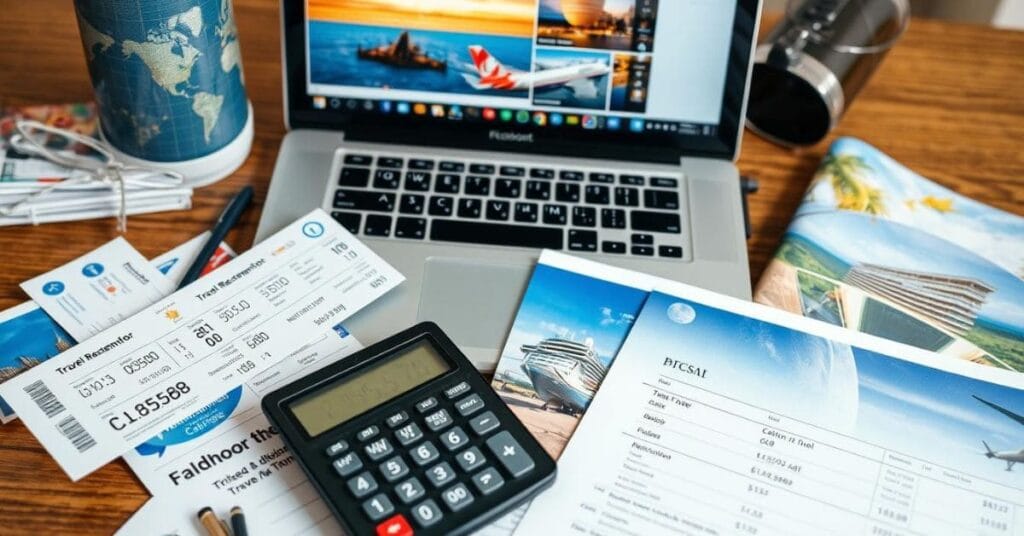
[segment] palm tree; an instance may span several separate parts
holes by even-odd
[[[884,192],[879,188],[873,187],[864,180],[862,173],[872,170],[861,157],[854,155],[829,153],[824,159],[812,183],[810,191],[820,182],[828,180],[834,191],[838,209],[860,212],[876,215],[887,215],[887,210],[885,205]]]

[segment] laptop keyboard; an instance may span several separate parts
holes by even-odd
[[[613,173],[606,169],[526,165],[500,161],[468,160],[357,152],[344,154],[331,201],[331,215],[355,235],[403,240],[447,242],[549,249],[679,259],[689,259],[686,241],[689,231],[682,207],[686,206],[684,178],[680,175]]]

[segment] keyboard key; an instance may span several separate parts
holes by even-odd
[[[514,477],[518,477],[527,473],[533,469],[535,465],[533,460],[523,449],[510,433],[506,430],[501,432],[490,438],[485,443],[493,455],[497,457],[502,466]]]
[[[471,478],[475,486],[481,494],[488,495],[500,488],[504,484],[504,480],[496,469],[489,467]]]
[[[431,175],[430,173],[419,171],[408,171],[405,175],[405,189],[411,191],[427,191],[430,189]]]
[[[580,187],[578,184],[566,183],[557,183],[555,189],[555,197],[558,202],[569,202],[574,203],[579,201],[580,197]]]
[[[654,241],[653,235],[647,234],[633,234],[631,238],[631,243],[638,245],[653,245]]]
[[[596,227],[596,209],[592,207],[573,207],[572,223],[574,226],[585,227]]]
[[[367,427],[357,433],[357,440],[361,442],[365,441],[375,436],[379,433],[379,428],[375,425]]]
[[[435,432],[444,428],[452,424],[453,420],[447,410],[443,409],[428,415],[424,417],[425,423],[430,430]]]
[[[610,228],[621,229],[626,227],[626,212],[621,209],[602,209],[601,214],[601,225],[605,228]]]
[[[354,497],[358,499],[370,494],[378,489],[378,484],[374,477],[367,471],[365,471],[347,481],[347,486]]]
[[[451,193],[455,194],[459,192],[461,178],[459,175],[451,174],[438,174],[435,186],[435,192],[442,193]]]
[[[468,488],[463,483],[459,483],[454,486],[444,491],[441,496],[446,505],[452,512],[456,512],[470,505],[474,499]]]
[[[436,220],[432,223],[430,236],[431,240],[439,241],[460,242],[534,248],[563,249],[564,235],[562,229],[536,226],[524,226],[451,220]]]
[[[486,461],[483,455],[477,447],[473,447],[458,454],[455,458],[458,464],[464,472],[470,473],[471,472],[480,466],[486,463]]]
[[[417,500],[425,495],[426,491],[424,487],[416,477],[411,477],[395,486],[395,492],[403,503],[408,504]]]
[[[488,411],[470,420],[470,428],[476,435],[481,436],[497,428],[500,424],[493,412]]]
[[[586,251],[593,252],[597,250],[598,235],[596,231],[590,231],[573,229],[569,231],[569,249],[575,251]]]
[[[532,180],[527,182],[525,196],[527,199],[542,200],[549,200],[551,196],[551,184],[546,182]]]
[[[399,168],[399,169],[403,167],[403,158],[389,157],[379,156],[377,159],[377,167],[382,168]]]
[[[506,201],[487,201],[486,215],[487,219],[494,220],[499,220],[503,221],[509,218],[510,203]]]
[[[398,189],[400,185],[400,172],[392,169],[378,169],[374,175],[373,187],[380,189]]]
[[[437,399],[433,397],[425,399],[416,404],[416,408],[418,412],[423,413],[427,411],[432,409],[438,405]]]
[[[405,517],[401,514],[397,514],[378,524],[375,531],[377,536],[412,536],[413,532],[411,527]]]
[[[555,173],[553,169],[543,168],[532,168],[530,171],[530,177],[540,179],[554,179]]]
[[[346,477],[351,475],[363,468],[363,464],[360,458],[353,452],[349,452],[349,453],[335,460],[332,464],[339,476]]]
[[[351,233],[354,234],[358,234],[362,217],[361,214],[356,213],[333,211],[331,214],[333,218],[337,221]]]
[[[333,457],[343,452],[348,449],[349,445],[345,440],[340,440],[330,445],[325,449],[327,456]]]
[[[427,441],[408,452],[409,454],[417,465],[422,466],[431,462],[438,458],[440,454],[436,447],[431,442]]]
[[[673,178],[651,177],[650,180],[650,185],[654,187],[669,188],[677,188],[678,184],[677,180]]]
[[[597,204],[604,205],[609,204],[610,200],[609,193],[609,188],[605,186],[595,185],[587,185],[585,191],[585,202],[589,204]]]
[[[426,475],[429,482],[436,488],[440,487],[455,479],[455,473],[451,466],[446,462],[442,462],[427,470]]]
[[[469,172],[473,174],[488,175],[493,175],[495,172],[495,166],[488,164],[470,164],[469,168]]]
[[[379,466],[379,469],[381,473],[388,482],[393,482],[401,478],[404,478],[409,472],[409,468],[402,458],[400,456],[396,456],[386,461]]]
[[[335,192],[333,207],[340,209],[388,212],[394,211],[396,199],[396,195],[392,193],[384,193],[378,192],[340,189]]]
[[[470,415],[483,408],[484,403],[478,394],[474,394],[456,402],[455,407],[456,411],[462,416],[465,417]]]
[[[644,193],[644,207],[649,208],[675,210],[679,208],[679,198],[678,193],[674,191],[656,190],[646,190]]]
[[[661,232],[678,234],[681,233],[681,219],[679,215],[675,213],[663,213],[639,211],[633,211],[630,215],[632,229],[639,231]]]
[[[622,242],[612,241],[603,241],[602,244],[602,252],[607,253],[620,254],[624,254],[626,251],[626,244]]]
[[[479,199],[469,198],[461,198],[459,201],[458,209],[457,213],[459,217],[468,218],[480,218],[483,208],[483,201]]]
[[[531,203],[516,203],[515,205],[514,220],[518,222],[531,222],[529,223],[537,222],[538,218],[538,212],[539,208],[537,204]]]
[[[501,166],[499,169],[499,174],[503,176],[514,177],[523,177],[525,174],[525,168],[516,166]]]
[[[639,189],[628,187],[615,187],[615,204],[621,206],[639,206]]]
[[[590,182],[605,183],[614,183],[614,176],[610,174],[606,173],[590,173],[589,178]]]
[[[346,154],[344,158],[344,163],[347,164],[369,166],[372,160],[370,156],[361,154]]]
[[[364,228],[364,234],[368,236],[390,236],[391,230],[392,216],[371,214],[367,216]]]
[[[495,194],[497,197],[516,198],[520,196],[522,185],[522,181],[517,179],[497,179],[495,189]]]
[[[566,225],[568,218],[568,208],[563,205],[546,204],[543,208],[543,221],[545,224],[556,225]]]
[[[404,411],[400,411],[387,417],[386,421],[387,426],[391,428],[395,428],[408,420],[408,413]]]
[[[463,381],[449,388],[444,391],[445,397],[448,399],[453,399],[458,397],[464,394],[469,392],[471,389],[470,385],[465,381]]]
[[[428,214],[435,216],[450,216],[453,214],[454,198],[445,196],[432,196],[429,203]]]
[[[426,199],[425,196],[416,194],[403,194],[400,201],[399,212],[405,214],[422,214],[423,212]]]
[[[631,175],[620,175],[619,180],[620,184],[638,186],[643,186],[645,182],[643,176]]]
[[[368,444],[363,448],[372,461],[377,461],[392,454],[394,450],[390,442],[387,438],[380,438]]]
[[[371,520],[376,521],[390,514],[394,511],[394,506],[385,494],[380,493],[363,503],[363,508],[365,512]]]
[[[462,173],[465,169],[465,164],[459,162],[447,161],[442,161],[439,165],[439,171]]]
[[[570,181],[582,181],[584,177],[583,173],[578,171],[564,170],[560,172],[559,177],[561,180]]]
[[[443,446],[449,451],[455,451],[465,447],[469,442],[469,438],[461,427],[457,426],[442,434],[441,433],[440,439]]]
[[[358,168],[346,167],[341,170],[338,184],[341,186],[365,187],[369,184],[370,170],[366,168]]]
[[[426,220],[422,218],[402,217],[398,217],[395,227],[395,236],[400,238],[423,239],[426,233]]]
[[[645,256],[654,256],[654,250],[653,246],[633,245],[630,252],[634,255]]]
[[[487,196],[490,192],[490,179],[486,177],[470,176],[466,176],[465,193],[469,195],[474,195]]]
[[[423,434],[418,425],[414,422],[412,422],[395,431],[395,437],[402,446],[406,446],[422,438]]]
[[[663,246],[665,245],[659,247],[659,255],[663,257],[676,258],[682,258],[683,254],[682,248],[677,246]]]
[[[428,499],[412,509],[412,516],[421,527],[428,527],[440,521],[444,516],[434,500]]]
[[[431,170],[434,168],[435,164],[433,160],[423,159],[410,159],[408,165],[409,169],[426,170]]]

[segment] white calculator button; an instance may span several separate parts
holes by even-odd
[[[395,431],[395,437],[402,446],[406,446],[422,438],[423,435],[419,427],[416,423],[410,423]]]
[[[482,436],[495,429],[500,425],[500,423],[492,411],[488,411],[470,420],[470,427],[477,436]]]
[[[448,399],[452,399],[462,395],[470,390],[470,387],[468,383],[463,381],[445,390],[445,395]]]
[[[438,522],[442,519],[443,515],[436,503],[433,500],[429,499],[416,506],[412,510],[412,516],[421,527],[428,527]]]
[[[457,426],[446,432],[441,434],[440,437],[442,443],[448,451],[455,451],[467,446],[469,442],[469,438],[468,437],[461,427]]]
[[[376,425],[372,425],[358,432],[357,437],[358,441],[365,441],[373,437],[379,433],[379,429]]]
[[[455,457],[457,462],[464,472],[471,472],[485,463],[486,461],[483,455],[477,447],[471,447],[471,448],[460,453]]]
[[[401,411],[389,416],[386,420],[386,424],[391,428],[395,428],[403,423],[408,420],[408,415],[406,411]]]
[[[446,461],[432,467],[426,471],[426,474],[428,479],[434,487],[440,487],[449,482],[455,479],[455,473],[451,466]]]
[[[476,475],[472,477],[475,487],[484,495],[488,495],[498,489],[504,484],[504,480],[496,469],[491,466]]]
[[[479,395],[474,394],[456,402],[455,407],[459,414],[464,417],[472,414],[482,409],[485,404]]]
[[[340,440],[326,447],[326,455],[332,458],[348,449],[348,444],[345,440]]]
[[[362,461],[360,459],[354,452],[351,452],[333,461],[333,465],[337,473],[342,477],[346,477],[354,473],[363,467]]]
[[[444,428],[453,423],[453,420],[447,411],[442,409],[425,417],[425,423],[430,430],[435,432]]]
[[[388,515],[395,510],[392,503],[385,494],[380,493],[363,503],[363,509],[372,521],[377,521]]]
[[[438,405],[436,398],[431,397],[416,404],[416,408],[421,414],[432,409]]]
[[[352,494],[357,498],[361,498],[372,493],[378,489],[378,485],[375,479],[367,470],[347,481],[347,485]]]
[[[417,478],[413,477],[399,483],[395,487],[395,492],[403,503],[408,504],[415,501],[424,496],[426,492],[424,487]]]
[[[377,461],[392,454],[394,450],[387,438],[381,438],[365,446],[365,450],[367,454],[373,461]]]
[[[392,482],[407,475],[410,472],[408,466],[400,456],[396,456],[381,464],[379,467],[380,471],[388,482]]]
[[[442,492],[442,498],[447,506],[452,512],[456,512],[470,505],[474,499],[468,488],[462,482]]]
[[[435,446],[430,442],[428,441],[410,450],[409,453],[417,465],[422,466],[427,464],[433,461],[439,457],[439,452]]]

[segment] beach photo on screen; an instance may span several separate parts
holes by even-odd
[[[608,93],[609,77],[611,70],[609,55],[604,53],[561,49],[537,49],[535,54],[533,78],[533,103],[536,105],[591,109],[605,109]]]
[[[317,84],[425,91],[458,94],[477,94],[524,98],[528,96],[528,87],[512,84],[480,84],[480,80],[490,75],[529,71],[536,4],[531,0],[464,0],[457,2],[442,0],[309,0],[309,29],[310,83]]]
[[[537,41],[538,45],[618,50],[652,51],[656,3],[649,0],[540,0],[538,7],[538,18]],[[637,3],[645,5],[642,16],[637,16]]]

